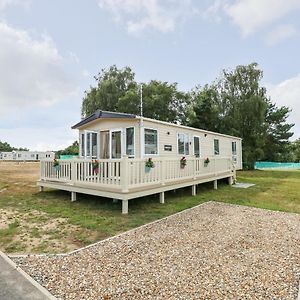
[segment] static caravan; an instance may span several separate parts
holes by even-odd
[[[55,157],[55,153],[50,151],[45,152],[37,151],[14,151],[10,152],[0,152],[0,160],[11,161],[38,161],[42,159],[54,159]]]
[[[192,186],[192,193],[196,194],[196,185],[204,182],[213,181],[216,189],[218,179],[227,178],[231,184],[235,176],[235,171],[242,168],[242,146],[240,138],[232,136],[165,122],[129,114],[109,112],[98,110],[95,113],[76,124],[71,128],[79,130],[79,139],[80,151],[78,159],[55,162],[56,169],[53,161],[46,160],[41,162],[41,180],[37,183],[41,187],[52,187],[72,192],[72,199],[76,200],[76,192],[97,195],[122,200],[122,213],[128,213],[128,200],[151,194],[160,193],[160,202],[164,202],[164,192],[170,190],[188,186]]]

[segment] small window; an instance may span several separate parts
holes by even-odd
[[[232,143],[232,155],[235,155],[233,156],[237,155],[237,146],[235,141],[233,142]]]
[[[144,151],[146,155],[149,154],[158,154],[158,137],[157,130],[145,128],[144,133]]]
[[[131,157],[135,155],[134,150],[134,127],[130,127],[132,128],[126,128],[126,155],[131,156]]]
[[[189,155],[189,138],[188,134],[178,133],[177,137],[178,149],[178,154],[187,155]]]
[[[219,140],[218,139],[214,139],[214,155],[219,155],[220,154],[219,147]]]
[[[194,136],[194,154],[196,157],[200,157],[200,138],[198,136]]]

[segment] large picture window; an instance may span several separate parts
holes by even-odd
[[[158,130],[145,128],[144,131],[144,152],[146,155],[151,154],[158,154],[158,136],[157,131]]]
[[[189,136],[188,134],[178,133],[177,137],[178,149],[178,154],[187,155],[189,155]]]
[[[126,128],[126,155],[133,157],[135,155],[134,150],[134,127],[129,127],[131,128]]]
[[[214,139],[214,155],[219,155],[220,153],[219,144],[219,140],[218,139]]]

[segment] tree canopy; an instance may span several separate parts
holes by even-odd
[[[104,69],[95,77],[96,83],[96,87],[91,87],[85,94],[82,105],[82,116],[88,116],[98,109],[110,111],[115,111],[135,114],[140,115],[140,93],[141,85],[135,81],[135,75],[129,66],[119,70],[114,64],[108,70]],[[186,116],[184,112],[189,99],[186,93],[178,91],[177,83],[169,83],[156,80],[153,80],[148,83],[142,83],[143,95],[143,116],[170,122],[179,122],[184,123]]]
[[[5,142],[1,142],[0,140],[0,152],[4,152],[19,151],[29,151],[29,149],[25,148],[20,148],[12,147],[9,143]]]

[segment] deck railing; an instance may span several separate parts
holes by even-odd
[[[202,178],[217,177],[225,173],[230,175],[234,170],[234,166],[230,157],[215,157],[209,158],[210,162],[206,164],[204,158],[186,157],[186,165],[182,168],[179,157],[171,158],[163,157],[153,158],[154,167],[146,171],[145,164],[146,159],[133,159],[126,157],[120,159],[105,159],[97,160],[98,165],[93,164],[92,160],[84,159],[62,160],[58,160],[59,165],[54,167],[54,162],[49,160],[41,160],[41,181],[56,181],[71,184],[83,184],[98,187],[107,187],[120,189],[124,192],[144,186],[155,185],[163,185],[188,180],[193,180]]]

